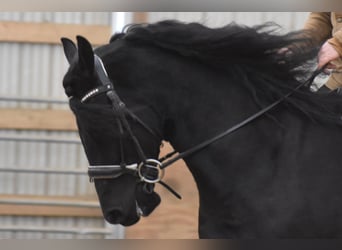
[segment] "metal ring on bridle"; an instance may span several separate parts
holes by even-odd
[[[162,164],[162,163],[157,160],[153,159],[148,159],[143,162],[139,164],[137,171],[141,181],[148,183],[157,183],[161,181],[164,176],[165,170],[161,168]],[[157,171],[156,177],[153,179],[146,176],[143,172],[146,168],[149,168]]]

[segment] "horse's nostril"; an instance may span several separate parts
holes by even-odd
[[[122,212],[120,210],[116,209],[113,210],[107,213],[106,219],[109,223],[114,224],[119,224],[121,222],[122,218]]]

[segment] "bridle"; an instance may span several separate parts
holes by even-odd
[[[133,132],[127,119],[127,115],[140,125],[153,136],[156,140],[161,141],[162,137],[158,132],[152,129],[138,117],[126,107],[125,103],[121,101],[114,89],[114,86],[112,82],[109,78],[102,61],[97,55],[94,55],[95,69],[101,83],[101,86],[92,89],[81,98],[81,103],[86,103],[89,99],[104,93],[111,102],[113,111],[116,116],[116,120],[119,130],[120,153],[121,161],[119,165],[92,165],[88,166],[88,174],[91,182],[97,179],[114,179],[126,173],[136,175],[140,180],[142,182],[150,184],[160,183],[178,198],[181,198],[179,194],[175,192],[172,188],[162,181],[164,174],[164,169],[162,168],[162,164],[159,160],[147,158],[138,140]],[[127,165],[125,162],[124,145],[124,131],[126,130],[130,138],[133,142],[138,155],[140,162]]]
[[[102,60],[95,54],[95,69],[102,85],[91,90],[80,99],[82,103],[86,103],[89,99],[101,94],[105,94],[111,102],[113,111],[116,115],[116,121],[119,129],[120,137],[121,163],[118,165],[90,165],[88,168],[88,173],[91,182],[97,179],[114,179],[126,173],[135,175],[143,182],[149,184],[160,183],[177,197],[181,198],[175,191],[162,181],[164,174],[164,169],[179,160],[198,152],[211,144],[243,127],[264,114],[282,102],[300,88],[304,86],[308,86],[313,82],[314,78],[324,70],[324,67],[315,71],[309,79],[303,82],[279,99],[246,119],[223,132],[187,150],[180,153],[174,151],[159,159],[147,159],[139,142],[134,134],[127,120],[127,116],[132,118],[154,137],[161,142],[162,136],[157,132],[152,129],[127,108],[125,104],[121,100],[115,91],[113,83],[109,78],[103,64]],[[124,130],[127,131],[135,146],[140,162],[127,165],[125,161],[123,146],[124,141],[123,138]]]

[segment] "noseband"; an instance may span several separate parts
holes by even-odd
[[[267,112],[282,102],[300,88],[311,84],[316,76],[322,72],[325,67],[315,71],[310,78],[302,83],[278,100],[239,123],[218,135],[203,142],[181,153],[174,151],[168,154],[159,160],[153,159],[147,159],[138,140],[132,131],[126,117],[129,116],[160,141],[162,140],[162,136],[157,133],[153,130],[128,109],[124,103],[120,99],[114,89],[113,83],[109,78],[103,64],[102,60],[95,54],[95,69],[102,85],[89,91],[81,100],[82,104],[93,97],[102,94],[106,94],[111,101],[113,110],[117,116],[116,120],[120,133],[121,165],[97,165],[88,167],[88,174],[91,181],[98,179],[114,179],[126,173],[130,173],[139,177],[141,181],[149,184],[160,183],[177,197],[181,198],[176,192],[162,181],[164,174],[164,169],[178,160],[182,159],[203,149],[209,145],[230,134],[253,121]],[[133,141],[141,163],[136,163],[128,165],[124,162],[123,137],[124,130],[126,130]]]

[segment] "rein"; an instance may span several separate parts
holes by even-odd
[[[211,144],[232,133],[253,121],[267,112],[282,102],[296,91],[302,87],[306,85],[310,86],[317,75],[323,72],[325,67],[321,68],[322,69],[317,70],[312,74],[310,78],[293,89],[287,94],[283,96],[278,100],[254,114],[237,124],[223,132],[212,138],[202,142],[195,146],[180,153],[171,159],[171,157],[178,153],[174,151],[159,159],[162,162],[161,169],[163,169],[169,166],[175,162],[188,156],[194,154],[203,149]]]
[[[178,198],[181,199],[180,195],[173,190],[172,188],[162,181],[164,174],[164,169],[179,160],[196,153],[205,148],[213,143],[234,132],[255,120],[282,102],[299,89],[305,85],[310,86],[316,76],[323,71],[325,67],[315,71],[313,73],[309,79],[300,84],[278,100],[225,131],[189,149],[179,153],[174,151],[157,160],[153,159],[147,159],[139,142],[135,136],[127,120],[126,115],[130,116],[132,119],[138,123],[152,135],[160,141],[163,137],[152,129],[127,108],[116,93],[112,82],[109,78],[103,64],[102,60],[95,54],[95,69],[102,85],[89,91],[81,100],[82,103],[97,95],[105,93],[112,103],[112,107],[118,116],[116,119],[120,133],[120,139],[121,161],[120,165],[97,165],[88,167],[88,173],[91,183],[95,179],[114,179],[125,173],[135,174],[139,177],[141,182],[151,185],[158,183],[162,185]],[[127,166],[124,160],[123,139],[124,128],[127,131],[135,146],[135,148],[140,159],[140,163],[134,163]]]

